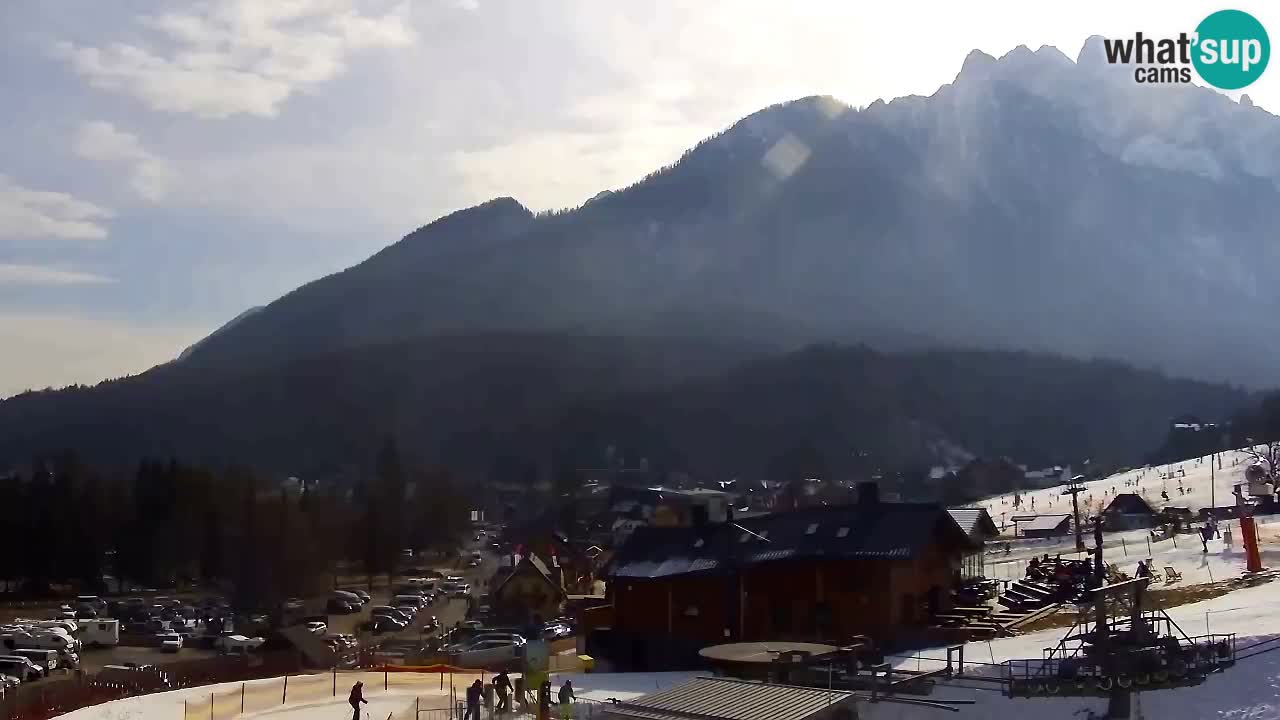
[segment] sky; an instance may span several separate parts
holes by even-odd
[[[575,206],[603,190],[625,186],[675,159],[697,141],[770,104],[815,94],[832,95],[856,107],[911,94],[928,95],[954,78],[968,52],[976,48],[998,57],[1019,46],[1055,45],[1073,59],[1088,36],[1170,35],[1192,30],[1203,16],[1227,6],[1198,2],[892,2],[711,0],[628,2],[568,0],[2,0],[0,15],[0,397],[23,390],[120,377],[166,361],[246,308],[269,302],[301,284],[351,265],[443,214],[499,196],[512,196],[534,211]],[[1273,69],[1247,90],[1256,105],[1280,110],[1280,69]],[[1240,3],[1266,26],[1280,29],[1280,7]]]

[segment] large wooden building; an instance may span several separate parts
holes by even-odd
[[[624,656],[620,665],[636,668],[680,665],[679,659],[707,645],[733,641],[786,640],[840,642],[856,635],[899,639],[926,625],[930,614],[947,610],[951,590],[960,580],[965,558],[979,546],[944,508],[934,504],[884,503],[865,490],[861,502],[843,506],[810,508],[688,528],[639,528],[616,554],[607,590],[613,609],[608,647],[596,651]]]

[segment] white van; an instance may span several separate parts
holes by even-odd
[[[332,590],[331,597],[347,602],[353,603],[358,607],[363,606],[364,600],[359,596],[354,593],[342,590]]]
[[[398,606],[405,605],[410,605],[420,610],[425,607],[426,603],[424,599],[421,595],[413,594],[415,595],[396,595],[392,601],[392,605]]]
[[[21,618],[14,621],[16,624],[42,628],[59,628],[65,631],[68,635],[73,634],[78,631],[79,626],[75,620],[63,619],[42,620]]]
[[[26,657],[39,666],[45,669],[46,676],[50,674],[59,667],[59,660],[60,656],[58,652],[53,650],[41,649],[18,648],[13,650],[6,651],[5,654]]]
[[[79,648],[79,642],[64,635],[48,632],[42,632],[38,631],[28,635],[24,638],[15,637],[16,646],[37,649],[47,649],[62,652],[67,651],[74,652]]]
[[[82,623],[80,637],[81,642],[90,647],[100,647],[115,646],[119,645],[120,629],[120,622],[114,618],[104,620],[87,620]]]

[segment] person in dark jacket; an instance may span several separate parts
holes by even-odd
[[[510,712],[510,707],[508,697],[512,687],[511,681],[505,670],[494,678],[493,684],[498,697],[497,713]]]
[[[362,697],[362,692],[363,682],[357,681],[352,687],[349,697],[349,703],[353,709],[353,716],[352,720],[360,720],[360,705],[369,703]]]
[[[537,699],[538,705],[538,720],[550,720],[550,707],[552,703],[551,696],[551,684],[549,680],[544,680],[539,687]]]
[[[572,705],[576,699],[574,693],[571,681],[566,680],[560,689],[558,695],[559,704],[562,718],[570,718],[572,715]]]
[[[480,709],[483,692],[483,686],[481,681],[477,679],[466,689],[466,712],[464,716],[464,720],[480,720]]]

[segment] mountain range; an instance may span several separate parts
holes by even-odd
[[[1052,47],[1017,49],[998,59],[973,51],[954,81],[928,97],[910,96],[855,109],[828,97],[809,97],[765,108],[690,149],[680,160],[623,189],[602,192],[575,209],[535,214],[511,198],[498,198],[435,220],[358,264],[245,313],[184,352],[179,360],[134,378],[60,392],[30,393],[0,403],[0,463],[65,442],[104,456],[143,452],[251,458],[269,465],[328,469],[371,457],[380,432],[423,438],[423,458],[448,461],[452,447],[471,464],[499,452],[530,453],[591,435],[581,417],[610,418],[609,434],[629,432],[674,461],[699,457],[696,438],[722,450],[697,462],[710,471],[737,471],[722,460],[736,442],[764,443],[740,455],[761,463],[779,444],[744,430],[732,416],[680,412],[682,398],[710,398],[744,413],[785,404],[743,368],[781,362],[776,377],[848,385],[834,396],[856,406],[816,415],[794,408],[795,425],[772,426],[771,436],[835,446],[855,427],[865,432],[879,407],[876,453],[899,460],[941,444],[1048,459],[1098,450],[1118,460],[1151,450],[1169,417],[1185,412],[1226,413],[1251,399],[1248,393],[1218,384],[1275,385],[1279,338],[1266,330],[1280,293],[1271,278],[1280,258],[1270,235],[1280,223],[1280,120],[1256,106],[1196,86],[1144,86],[1104,60],[1096,37],[1073,60]],[[1067,440],[1030,419],[1055,412],[1045,398],[1064,399],[1055,383],[1086,376],[1097,408],[1074,407],[1061,421],[1077,428],[1108,404],[1098,388],[1125,377],[1151,392],[1132,396],[1123,432],[1103,422],[1112,439]],[[1035,395],[1031,416],[1016,403],[984,407],[959,386],[969,383],[996,393],[1002,384],[980,362],[1013,373],[1007,385]],[[846,363],[811,364],[810,343],[845,344]],[[885,373],[888,391],[855,371],[884,363],[918,370]],[[512,411],[506,398],[528,392],[538,412]],[[514,353],[513,365],[480,360],[488,354]],[[1124,365],[1210,382],[1188,384]],[[704,426],[713,420],[728,424],[720,436]]]
[[[955,80],[929,97],[906,97],[856,110],[824,96],[800,99],[756,112],[627,189],[600,194],[576,210],[535,215],[510,198],[496,199],[437,220],[350,269],[305,285],[204,342],[186,361],[203,366],[256,365],[367,343],[454,332],[495,331],[573,332],[636,336],[713,336],[790,347],[813,341],[867,342],[887,349],[938,346],[1020,349],[1115,359],[1180,375],[1264,386],[1280,380],[1268,356],[1280,349],[1265,328],[1280,294],[1270,277],[1280,258],[1270,236],[1280,220],[1280,120],[1256,107],[1195,86],[1142,86],[1104,62],[1095,38],[1074,62],[1054,48],[1016,49],[998,60],[974,51]]]

